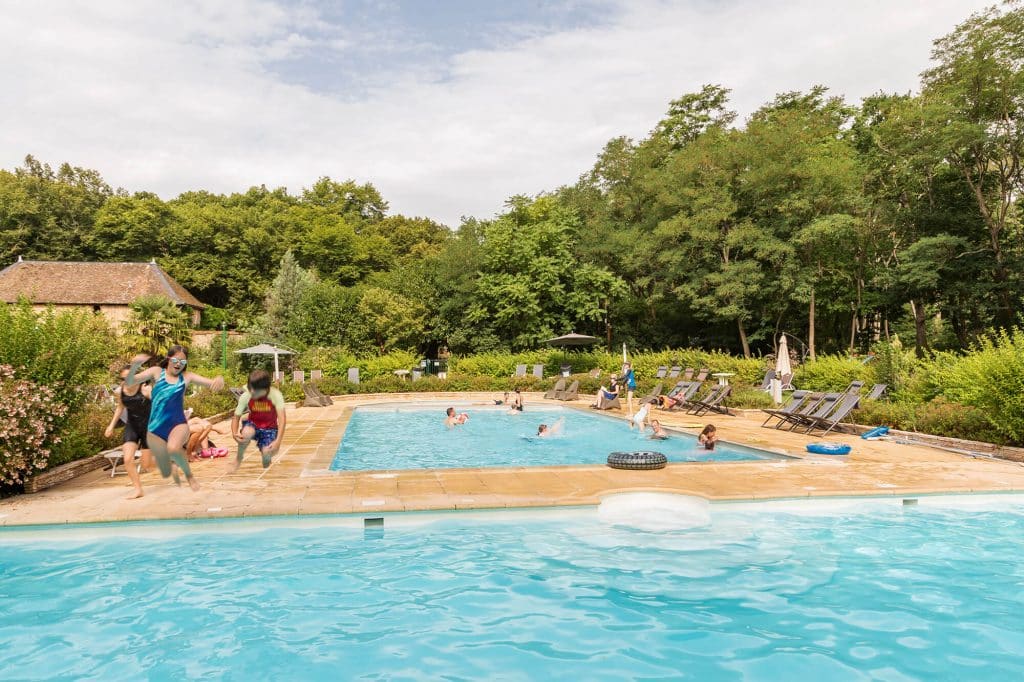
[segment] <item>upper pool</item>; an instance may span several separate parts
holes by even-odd
[[[695,436],[674,432],[665,441],[652,441],[630,429],[624,420],[558,406],[528,405],[524,413],[510,414],[505,409],[492,406],[453,405],[460,412],[466,411],[471,417],[464,425],[449,429],[444,426],[446,403],[370,406],[355,409],[331,466],[334,470],[365,470],[510,466],[532,466],[605,463],[611,451],[655,450],[664,453],[670,462],[778,459],[779,455],[722,442],[711,452],[698,447]],[[565,421],[561,434],[548,438],[536,438],[538,426],[543,423],[549,425],[561,418]]]

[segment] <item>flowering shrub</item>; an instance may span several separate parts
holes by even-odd
[[[56,435],[57,425],[67,412],[68,408],[59,402],[50,388],[25,380],[16,378],[12,367],[0,364],[0,483],[9,484],[22,483],[26,474],[46,467],[52,445],[60,441]]]

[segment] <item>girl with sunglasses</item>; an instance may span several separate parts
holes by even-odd
[[[195,383],[215,391],[222,390],[224,383],[222,377],[216,377],[212,380],[187,371],[187,350],[179,345],[173,345],[169,350],[165,359],[157,366],[140,371],[142,364],[149,360],[149,356],[144,354],[136,356],[131,363],[125,385],[130,386],[148,381],[155,382],[151,392],[152,404],[148,427],[147,441],[164,478],[172,476],[172,459],[184,473],[193,491],[199,490],[199,485],[193,476],[185,455],[185,448],[189,435],[189,430],[183,404],[186,387],[190,383]],[[174,473],[175,482],[180,484],[177,473]]]

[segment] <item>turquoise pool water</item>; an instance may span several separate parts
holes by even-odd
[[[610,451],[655,450],[664,453],[671,462],[694,461],[730,461],[778,458],[768,452],[721,443],[711,452],[698,447],[695,436],[676,432],[666,441],[652,441],[630,429],[624,420],[556,406],[526,406],[524,413],[510,414],[505,409],[483,406],[455,406],[459,412],[467,412],[471,418],[463,425],[448,430],[444,424],[446,403],[429,407],[361,407],[355,409],[330,469],[339,470],[360,470],[585,464],[604,464]],[[565,420],[562,434],[548,438],[536,438],[538,426],[543,423],[550,425],[560,418]]]
[[[1024,518],[1019,511],[948,511],[859,504],[860,512],[795,514],[752,507],[750,511],[713,511],[709,527],[648,532],[612,524],[593,515],[476,519],[454,514],[429,524],[392,528],[390,516],[379,538],[352,527],[273,527],[242,533],[243,524],[205,523],[113,527],[83,538],[78,530],[0,536],[0,677],[23,679],[181,680],[185,678],[311,680],[357,679],[798,680],[1011,680],[1024,678],[1024,569],[1019,557]]]

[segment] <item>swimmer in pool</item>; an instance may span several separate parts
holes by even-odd
[[[707,424],[698,436],[698,442],[707,450],[714,450],[717,439],[716,427],[711,424]]]
[[[468,414],[464,412],[457,415],[453,406],[446,409],[446,415],[445,424],[447,428],[451,428],[457,425],[462,425],[468,420],[469,416]]]
[[[658,420],[652,420],[649,426],[652,432],[647,438],[654,440],[664,440],[668,439],[668,435],[663,428]]]
[[[564,417],[560,417],[556,422],[549,427],[547,424],[541,424],[538,429],[537,436],[541,438],[557,435],[560,433],[564,425]]]
[[[628,419],[629,424],[631,431],[635,425],[641,433],[646,430],[646,421],[652,404],[648,402],[643,404],[637,412]]]

